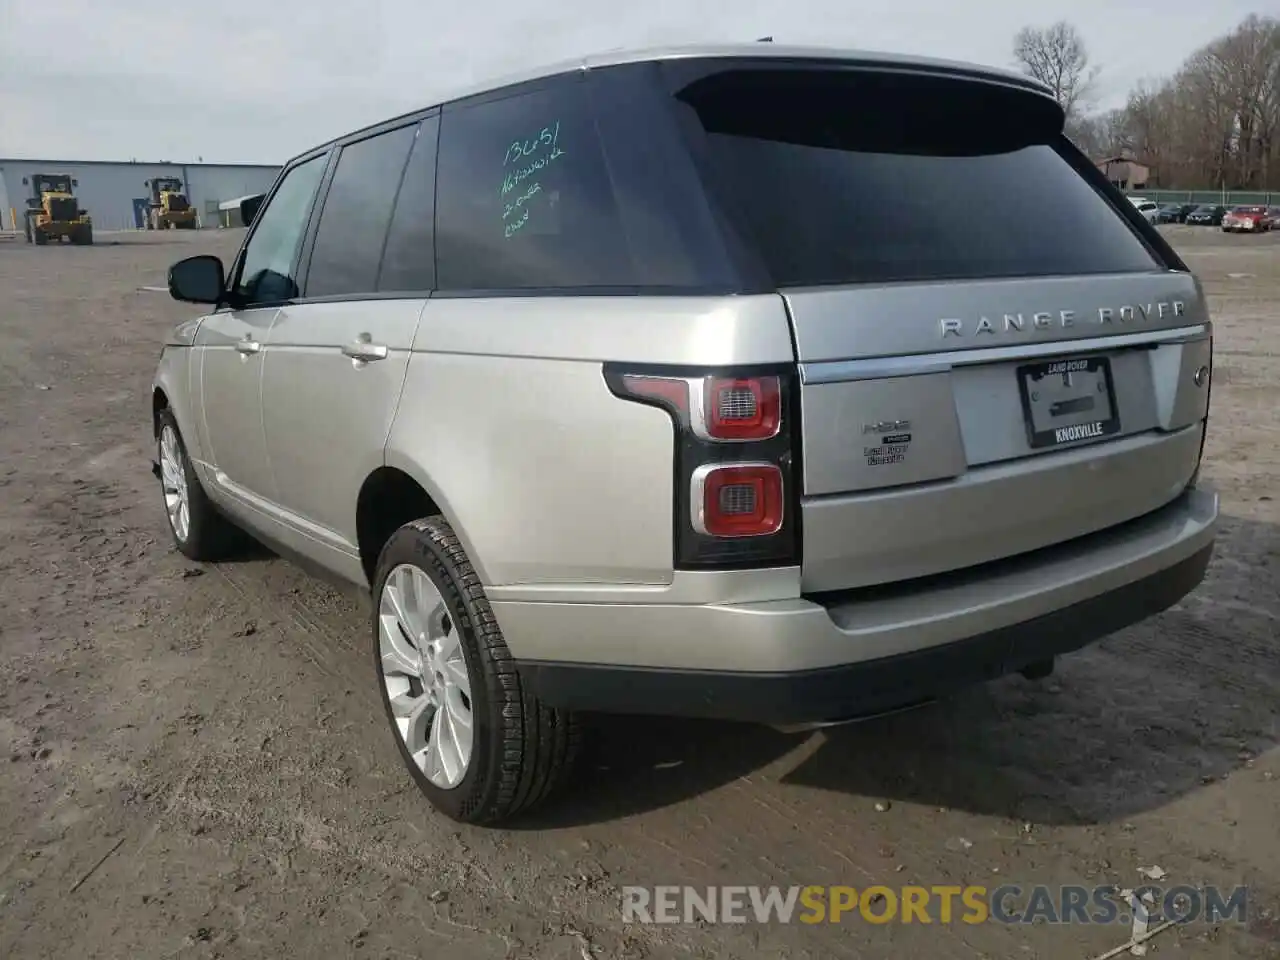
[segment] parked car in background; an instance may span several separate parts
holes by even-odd
[[[1280,205],[1276,205],[1267,207],[1267,213],[1266,217],[1268,226],[1268,229],[1280,229]]]
[[[1268,208],[1263,205],[1244,205],[1233,208],[1223,217],[1221,225],[1224,232],[1249,232],[1254,233],[1266,231],[1270,227],[1271,223],[1268,217]]]
[[[1202,204],[1186,216],[1185,223],[1195,225],[1202,225],[1221,226],[1228,207],[1223,205]]]
[[[1194,202],[1182,202],[1165,205],[1172,209],[1172,216],[1166,221],[1163,220],[1159,222],[1185,223],[1187,217],[1190,213],[1198,208],[1201,204]]]
[[[1137,200],[1133,204],[1140,214],[1146,219],[1148,223],[1156,223],[1160,207],[1154,201],[1146,200]]]
[[[1159,207],[1156,220],[1159,223],[1179,223],[1185,214],[1183,210],[1184,204],[1168,203]]]

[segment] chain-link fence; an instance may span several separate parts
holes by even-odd
[[[1133,195],[1161,204],[1166,203],[1193,203],[1219,204],[1230,206],[1254,204],[1267,205],[1280,205],[1280,192],[1252,191],[1192,190],[1181,190],[1147,189],[1128,191]]]

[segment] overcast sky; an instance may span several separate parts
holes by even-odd
[[[634,0],[417,0],[202,0],[0,0],[0,156],[31,158],[278,162],[334,135],[429,103],[434,92],[543,63],[613,48],[706,41],[739,41],[772,34],[778,43],[816,44],[923,54],[1011,67],[1011,37],[1022,26],[1068,18],[1081,30],[1101,73],[1100,106],[1120,105],[1135,81],[1170,73],[1191,51],[1277,0],[882,0]]]

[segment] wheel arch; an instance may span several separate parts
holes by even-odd
[[[152,393],[152,439],[158,438],[160,430],[160,418],[162,411],[172,408],[169,399],[164,387],[158,384],[153,386]]]
[[[369,585],[373,587],[378,560],[384,546],[397,529],[411,521],[438,514],[446,519],[456,534],[482,583],[488,582],[485,571],[464,528],[453,513],[447,500],[425,472],[414,464],[389,461],[372,471],[365,479],[358,494],[356,509],[357,543],[362,567]]]
[[[193,365],[197,353],[188,345],[200,321],[186,321],[176,328],[163,349],[157,365],[151,388],[151,420],[153,441],[158,437],[161,410],[169,410],[177,424],[180,434],[198,473],[205,458],[203,439],[196,416],[197,410],[192,392]]]

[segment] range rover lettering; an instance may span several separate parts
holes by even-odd
[[[368,647],[389,731],[410,775],[436,808],[463,822],[499,822],[541,802],[568,780],[590,711],[710,717],[786,726],[844,722],[921,703],[1002,674],[1046,675],[1058,657],[1172,606],[1201,582],[1214,545],[1219,499],[1199,478],[1210,399],[1213,330],[1200,283],[1147,220],[1063,135],[1063,113],[1044,86],[1012,72],[898,56],[757,44],[604,54],[428,100],[426,108],[343,136],[296,156],[246,215],[247,235],[233,262],[194,256],[170,268],[171,295],[205,308],[168,337],[152,387],[156,469],[175,547],[196,562],[228,558],[246,533],[370,594]],[[1037,218],[989,217],[1024,200]]]

